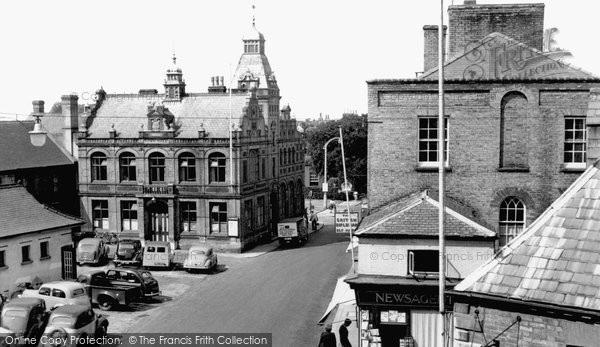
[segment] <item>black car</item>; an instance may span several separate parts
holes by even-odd
[[[117,245],[117,249],[114,258],[114,262],[116,266],[127,265],[133,265],[137,266],[141,264],[142,258],[142,246],[140,240],[125,239],[119,241]]]

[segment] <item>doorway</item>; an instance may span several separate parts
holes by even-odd
[[[169,222],[168,205],[166,201],[152,198],[147,204],[145,220],[146,229],[145,232],[145,239],[152,241],[169,241]]]

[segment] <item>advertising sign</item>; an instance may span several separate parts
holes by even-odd
[[[359,221],[359,212],[350,212],[350,222],[348,219],[348,212],[336,212],[335,217],[335,227],[336,233],[348,233],[352,230],[353,232],[357,228]]]

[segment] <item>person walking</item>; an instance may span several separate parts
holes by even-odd
[[[352,347],[352,346],[348,338],[348,331],[347,327],[353,322],[348,318],[346,318],[343,324],[340,326],[339,331],[340,342],[342,347]]]
[[[316,213],[313,212],[315,211],[311,211],[310,220],[313,232],[317,230],[318,221],[318,217]]]
[[[335,334],[331,332],[332,330],[332,326],[331,324],[327,324],[324,332],[322,332],[319,342],[318,347],[336,347],[337,345]]]

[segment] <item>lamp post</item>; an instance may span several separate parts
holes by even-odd
[[[339,142],[340,138],[338,137],[333,137],[326,142],[323,147],[324,151],[324,176],[323,189],[322,187],[323,193],[323,209],[327,208],[327,193],[328,189],[327,178],[327,147],[330,142],[334,140],[338,140]]]

